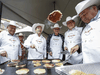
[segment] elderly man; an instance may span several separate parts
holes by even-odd
[[[53,28],[52,26],[51,29],[53,29],[54,33],[49,35],[47,39],[47,47],[48,55],[48,59],[61,59],[62,61],[63,55],[59,53],[62,52],[64,50],[63,46],[64,40],[64,36],[60,34],[59,33],[61,27],[58,27],[60,26],[56,23]]]
[[[80,17],[83,22],[86,23],[86,26],[83,31],[81,36],[82,40],[82,47],[83,59],[83,63],[93,63],[100,62],[100,12],[97,7],[98,6],[95,6],[100,4],[100,0],[85,0],[81,2],[76,5],[75,9],[77,13]]]
[[[36,23],[34,25],[33,23],[32,29],[33,33],[34,33],[36,34],[29,35],[29,36],[25,41],[24,45],[27,49],[28,47],[28,59],[45,59],[46,57],[46,40],[41,34],[44,29],[44,24]]]
[[[81,32],[82,32],[82,27],[77,27],[77,26],[75,26],[75,24],[78,21],[78,15],[76,15],[72,17],[69,16],[67,17],[65,22],[63,22],[63,25],[68,27],[68,31],[65,32],[65,40],[64,40],[64,50],[68,50],[70,52],[70,54],[72,54],[71,58],[69,59],[69,63],[71,63],[71,64],[79,64],[79,63],[82,63],[82,53],[80,53],[79,48],[81,43]],[[66,54],[66,61],[69,57],[68,57],[68,54]],[[78,50],[78,52],[75,52],[76,50]],[[74,53],[75,52],[75,53]],[[80,54],[79,53],[80,53]]]
[[[10,23],[5,23],[7,28],[7,31],[4,31],[0,33],[0,50],[3,50],[5,54],[3,55],[1,55],[1,60],[0,58],[1,62],[2,63],[3,63],[10,60],[14,60],[18,59],[18,54],[20,59],[21,53],[21,48],[19,38],[15,35],[15,31],[17,26],[15,22],[14,21],[10,21]],[[7,55],[5,58],[4,56],[7,54]]]

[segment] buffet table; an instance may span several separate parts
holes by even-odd
[[[33,69],[41,68],[46,70],[46,73],[42,75],[59,75],[55,70],[55,65],[53,68],[49,68],[49,69],[45,67],[43,67],[44,63],[41,62],[41,66],[35,67],[34,66],[32,62],[32,60],[27,60],[27,65],[24,67],[29,69],[29,73],[26,75],[35,75],[33,71],[35,70]],[[10,63],[7,63],[3,65],[0,65],[0,68],[5,70],[5,72],[1,75],[17,75],[16,73],[16,69],[17,70],[20,68],[13,67],[9,67],[6,65]],[[41,59],[41,61],[42,61],[42,60]],[[53,62],[53,64],[54,64],[54,63]]]

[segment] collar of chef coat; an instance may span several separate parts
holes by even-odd
[[[58,35],[53,34],[53,36],[58,36],[59,38],[60,34],[58,32]]]
[[[100,10],[98,10],[98,12],[96,16],[92,19],[91,20],[90,22],[95,20],[99,18],[100,18]]]
[[[7,35],[11,35],[12,36],[8,31],[7,32],[6,31]],[[14,35],[13,36],[15,36],[15,32]]]
[[[37,33],[34,34],[38,37],[39,37]],[[43,38],[42,34],[39,36]]]
[[[68,32],[71,31],[75,30],[77,27],[76,25],[72,30],[68,29]]]

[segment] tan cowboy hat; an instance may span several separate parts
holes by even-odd
[[[53,26],[51,26],[51,29],[57,28],[62,28],[62,26],[60,27],[58,23],[57,23]]]
[[[15,21],[11,21],[9,22],[4,22],[4,26],[7,28],[10,24],[11,25],[18,27],[18,26]]]
[[[72,17],[69,16],[65,19],[67,20],[61,23],[65,26],[67,26],[67,22],[73,20],[76,22],[78,21],[78,15],[76,15]]]
[[[18,36],[24,36],[23,33],[19,33]]]
[[[84,10],[89,7],[93,5],[97,5],[97,7],[100,3],[100,0],[85,0],[79,3],[75,6],[75,11],[76,9],[77,14],[79,14]]]
[[[37,33],[35,32],[35,28],[38,26],[41,26],[42,28],[42,32],[44,29],[44,24],[39,23],[35,23],[34,25],[33,23],[32,29],[33,33]]]

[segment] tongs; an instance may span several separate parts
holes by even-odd
[[[43,54],[43,53],[39,51],[35,48],[35,49],[38,53]]]
[[[68,50],[67,50],[60,52],[60,54],[68,54],[69,53]]]
[[[68,53],[68,56],[66,60],[61,63],[65,64],[69,62],[67,61],[71,58],[72,54],[70,54],[70,53],[67,49],[66,51],[62,51],[65,52],[67,55]]]

